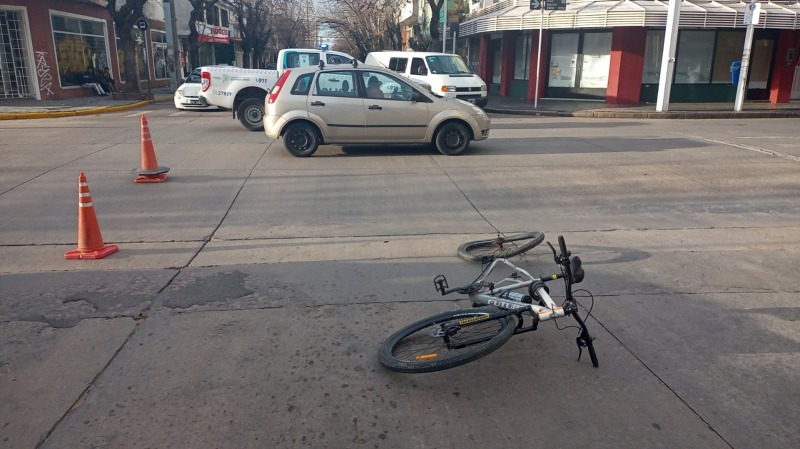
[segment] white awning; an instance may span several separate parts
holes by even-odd
[[[498,31],[536,29],[568,29],[625,27],[636,26],[661,28],[666,27],[668,0],[568,0],[566,11],[551,11],[529,10],[529,0],[505,0],[473,12],[460,26],[461,36]],[[748,2],[733,0],[682,0],[679,28],[744,28],[743,19]],[[796,0],[761,2],[761,19],[756,28],[785,29],[800,29],[800,6]]]

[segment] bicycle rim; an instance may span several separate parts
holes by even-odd
[[[544,233],[536,231],[525,233],[515,234],[488,240],[482,240],[467,242],[458,247],[458,255],[466,260],[474,262],[482,262],[486,257],[497,258],[509,258],[523,253],[531,249],[541,243],[544,239]]]
[[[380,350],[380,360],[383,365],[394,371],[404,373],[424,373],[444,370],[460,366],[478,359],[494,351],[512,337],[516,321],[507,316],[482,320],[490,313],[497,312],[497,308],[485,307],[447,312],[429,317],[414,323],[400,330],[388,338],[383,344]],[[447,344],[443,334],[446,334],[451,344]],[[444,328],[450,328],[451,332],[446,332]]]

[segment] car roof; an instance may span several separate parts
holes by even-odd
[[[355,68],[352,64],[348,64],[326,64],[321,70],[319,65],[300,67],[289,69],[292,73],[303,74],[329,70],[342,70],[346,69],[357,70],[367,70],[380,72],[395,76],[397,75],[397,72],[379,66],[361,63]]]

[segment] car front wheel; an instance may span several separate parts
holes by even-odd
[[[313,155],[319,147],[320,140],[316,129],[308,123],[298,123],[289,126],[283,136],[283,144],[286,150],[295,157],[308,157]]]
[[[464,124],[452,122],[442,126],[437,133],[434,140],[436,146],[439,152],[445,155],[458,155],[465,151],[469,145],[469,132]]]

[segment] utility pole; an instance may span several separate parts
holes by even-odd
[[[177,19],[175,9],[175,2],[178,0],[163,0],[164,13],[165,19],[167,43],[168,62],[167,66],[169,71],[170,79],[170,91],[175,92],[180,84],[179,81],[183,74],[180,63],[180,57],[178,47],[179,43],[177,29]]]

